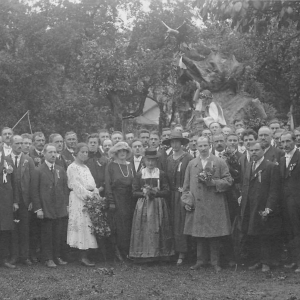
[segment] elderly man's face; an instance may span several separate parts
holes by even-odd
[[[231,128],[227,127],[225,127],[222,129],[222,133],[227,136],[228,134],[232,133],[232,132]]]
[[[268,128],[260,128],[258,132],[258,141],[260,142],[263,149],[267,149],[271,144],[272,136],[271,130]]]

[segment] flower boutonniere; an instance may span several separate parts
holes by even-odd
[[[98,159],[97,161],[97,165],[100,167],[102,167],[102,165],[99,161]]]
[[[4,160],[3,176],[3,183],[7,183],[7,174],[12,174],[13,172],[13,168],[12,166],[8,164],[6,160]]]
[[[58,180],[59,178],[60,180],[60,177],[59,170],[56,170]]]
[[[24,160],[23,167],[28,163],[28,160]]]
[[[261,176],[262,170],[258,171],[255,175],[255,179],[257,176],[258,178],[259,183],[261,183]]]
[[[290,164],[289,169],[290,172],[292,172],[296,165],[296,163],[292,163],[294,164]]]

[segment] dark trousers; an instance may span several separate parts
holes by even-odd
[[[42,219],[41,226],[41,231],[42,253],[42,258],[44,261],[48,260],[52,260],[60,257],[61,242],[62,232],[62,218],[53,219],[49,219],[45,218],[46,219]]]
[[[221,238],[219,237],[215,237],[213,238],[197,238],[197,263],[206,264],[207,264],[209,260],[210,255],[210,259],[211,265],[216,266],[220,265],[220,242]]]
[[[37,255],[37,250],[40,248],[41,244],[41,220],[37,218],[37,214],[33,212],[30,212],[30,222],[29,226],[30,236],[30,253],[31,257],[36,257]]]
[[[64,259],[67,259],[68,257],[68,253],[70,249],[70,248],[67,243],[67,236],[68,224],[68,220],[69,220],[67,216],[62,218],[62,228],[61,245],[61,254]]]
[[[20,201],[19,206],[19,208],[17,212],[17,217],[19,221],[18,223],[15,223],[15,228],[12,232],[11,251],[12,260],[18,260],[18,258],[23,259],[28,259],[29,257],[29,231],[30,217],[30,213],[26,207],[23,201]]]
[[[299,268],[300,266],[300,236],[295,236],[294,239],[293,239],[288,243],[288,247],[290,254],[292,262],[298,263],[297,264]]]
[[[1,263],[9,258],[10,253],[9,248],[11,240],[11,231],[6,230],[2,231],[0,229],[0,263]]]
[[[249,236],[248,234],[247,238],[247,242],[249,246],[251,254],[253,258],[253,262],[256,263],[260,262],[260,263],[269,265],[272,264],[272,255],[271,255],[274,248],[274,241],[273,236],[263,235],[253,236]]]

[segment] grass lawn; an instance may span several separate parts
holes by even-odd
[[[178,267],[168,264],[154,266],[113,263],[98,263],[95,268],[88,268],[81,266],[76,261],[68,265],[54,269],[49,269],[39,264],[31,267],[21,266],[14,270],[10,270],[0,267],[0,300],[50,300],[87,299],[91,300],[102,299],[186,299],[192,300],[201,299],[264,299],[293,300],[300,299],[300,274],[295,274],[291,271],[280,269],[275,270],[268,274],[264,274],[259,271],[246,271],[241,268],[236,269],[226,269],[216,275],[211,268],[195,271],[189,270],[189,265]],[[114,275],[104,274],[102,268],[113,268]]]

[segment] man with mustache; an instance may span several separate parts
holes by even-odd
[[[78,142],[77,134],[75,132],[71,131],[65,134],[65,148],[61,153],[61,154],[66,162],[67,166],[69,166],[74,160],[74,149],[75,149]]]
[[[1,134],[2,140],[2,147],[3,148],[0,150],[4,152],[4,156],[6,156],[10,154],[12,150],[10,143],[11,142],[10,139],[13,135],[13,131],[12,129],[8,127],[4,127],[2,130]]]

